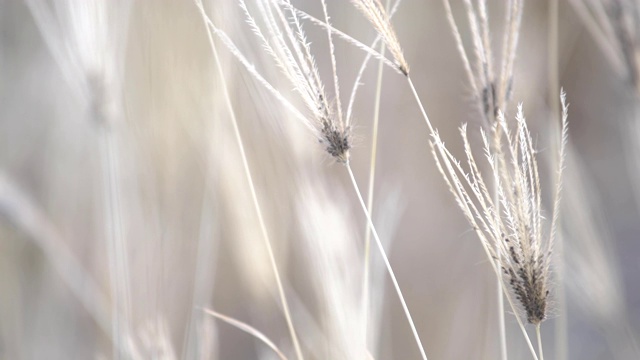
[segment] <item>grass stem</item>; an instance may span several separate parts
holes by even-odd
[[[538,344],[538,348],[539,358],[540,360],[544,360],[543,351],[541,334],[540,327],[540,323],[536,325],[536,333]]]
[[[372,216],[373,199],[375,183],[375,176],[377,160],[377,152],[378,134],[380,111],[380,107],[384,62],[379,59],[375,96],[371,146],[370,165],[368,190],[367,199],[367,209]],[[367,334],[369,310],[370,275],[369,271],[370,263],[370,254],[371,232],[367,223],[365,231],[364,260],[363,279],[363,298],[362,302],[363,320],[363,325],[365,340],[365,344],[367,341]],[[385,45],[383,41],[380,47],[380,52],[384,57],[385,49]],[[389,0],[387,0],[387,9],[389,5]]]
[[[249,187],[252,199],[258,220],[261,232],[268,254],[269,259],[274,275],[285,318],[287,325],[298,360],[304,359],[296,332],[294,328],[288,304],[283,287],[270,239],[263,216],[248,163],[242,138],[239,129],[236,114],[233,108],[231,100],[226,83],[224,74],[215,45],[213,41],[213,36],[207,23],[207,17],[201,1],[197,0],[196,3],[200,10],[204,20],[211,49],[214,57],[225,99],[225,102],[228,108],[231,121],[234,131],[241,157],[242,164]]]
[[[558,0],[550,0],[548,7],[548,47],[548,55],[549,79],[548,90],[552,129],[555,129],[555,125],[561,112],[559,91],[560,87],[559,70],[560,64],[558,42],[559,44],[559,24],[558,20],[559,12],[559,5]],[[555,343],[555,360],[564,360],[568,359],[568,325],[565,286],[563,281],[564,275],[564,239],[560,231],[554,246],[555,260],[555,266],[554,267],[558,285],[555,287],[556,301],[559,316],[554,323]],[[554,181],[558,184],[559,175]],[[561,144],[561,139],[556,143]],[[557,159],[560,163],[563,159]]]
[[[499,337],[501,360],[508,360],[506,333],[505,316],[504,301],[504,297],[502,289],[503,285],[503,280],[502,276],[497,276],[497,294],[498,315]],[[496,208],[496,212],[499,213],[500,212],[499,208],[500,204],[499,198],[497,181],[494,181],[494,192]],[[499,257],[500,252],[496,251]],[[496,174],[497,172],[497,165],[496,166]],[[498,258],[498,263],[500,261]]]
[[[103,175],[103,188],[105,211],[105,222],[107,237],[107,252],[113,301],[112,308],[113,356],[117,359],[127,356],[125,346],[129,332],[130,306],[128,259],[123,227],[120,200],[117,145],[112,128],[105,128],[101,129],[101,146],[100,150],[102,159]]]
[[[350,166],[347,162],[346,167],[355,191],[366,218],[375,241],[378,247],[397,294],[399,298],[415,339],[420,351],[423,360],[427,360],[426,354],[413,321],[407,305],[403,296],[400,288],[387,256],[368,211]]]
[[[413,83],[410,77],[408,76],[407,75],[407,79],[409,86],[420,109],[423,117],[430,131],[430,135],[434,135],[435,134],[435,130],[432,125],[429,119],[425,109],[421,101]]]

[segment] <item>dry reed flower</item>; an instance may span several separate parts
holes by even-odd
[[[271,55],[276,64],[291,83],[305,105],[309,115],[302,114],[277,90],[263,78],[223,31],[219,29],[209,20],[206,21],[233,54],[240,60],[250,73],[290,109],[294,112],[306,127],[310,129],[333,158],[342,163],[348,162],[351,145],[351,132],[348,119],[344,119],[339,105],[337,80],[334,75],[336,91],[336,102],[331,101],[327,95],[308,42],[298,14],[289,1],[258,0],[257,5],[262,25],[254,17],[244,1],[240,1],[240,5],[245,13],[247,22],[269,55]],[[332,61],[335,70],[335,55],[331,46]],[[268,36],[264,34],[263,27],[267,32]]]
[[[403,52],[394,30],[390,22],[390,18],[387,12],[379,0],[352,0],[356,7],[360,9],[367,19],[371,22],[373,26],[380,35],[395,60],[400,71],[407,77],[409,73],[409,66],[404,57]]]
[[[464,4],[470,28],[476,62],[473,69],[463,43],[461,35],[453,15],[449,0],[444,0],[447,18],[456,42],[456,46],[462,60],[473,93],[489,127],[494,121],[499,111],[505,111],[506,104],[511,96],[513,84],[513,70],[514,66],[523,10],[523,0],[511,0],[507,2],[506,17],[502,49],[501,62],[498,76],[495,75],[496,69],[491,49],[491,41],[486,0],[478,2],[477,9],[470,0],[465,0]]]
[[[515,132],[510,129],[502,113],[498,112],[498,122],[493,126],[502,128],[499,146],[492,146],[486,135],[482,130],[484,150],[490,166],[498,195],[497,203],[489,192],[484,178],[475,159],[468,139],[466,125],[460,127],[469,169],[467,173],[449,151],[436,133],[431,144],[436,163],[465,216],[478,235],[496,271],[501,271],[515,296],[520,302],[529,323],[539,325],[548,316],[548,304],[551,254],[556,230],[561,188],[561,175],[563,168],[567,138],[567,108],[564,91],[561,95],[562,111],[562,143],[559,156],[558,177],[554,195],[551,222],[547,231],[543,230],[544,217],[542,212],[540,180],[537,161],[532,139],[523,114],[522,105],[518,106]]]

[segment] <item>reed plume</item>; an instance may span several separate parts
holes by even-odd
[[[308,114],[301,119],[324,146],[327,153],[339,162],[346,163],[349,158],[349,149],[351,148],[350,129],[348,122],[343,119],[341,110],[334,105],[340,103],[338,96],[335,103],[328,98],[323,84],[309,43],[299,18],[294,11],[284,9],[271,1],[262,0],[257,2],[261,18],[269,36],[265,36],[261,26],[249,10],[245,2],[241,0],[241,6],[246,15],[247,22],[260,40],[264,48],[272,57],[276,64],[291,83],[307,109]],[[335,70],[335,55],[331,47],[332,62]],[[339,89],[337,80],[334,75],[336,91]],[[284,2],[290,7],[289,1]]]
[[[436,132],[431,147],[438,168],[466,218],[479,237],[496,273],[501,272],[511,292],[519,302],[528,322],[534,325],[539,333],[539,325],[548,317],[548,306],[551,253],[556,233],[562,183],[561,178],[564,162],[568,128],[567,124],[568,108],[565,94],[561,91],[562,117],[562,142],[559,153],[558,178],[553,197],[551,223],[546,227],[542,225],[547,222],[543,214],[542,197],[536,152],[523,112],[522,104],[518,106],[515,129],[511,129],[502,112],[498,112],[498,122],[493,125],[501,128],[499,146],[492,146],[486,133],[481,129],[485,155],[489,163],[498,196],[496,201],[487,188],[488,179],[481,172],[468,139],[466,123],[460,128],[468,167],[467,171],[452,155]],[[513,307],[511,297],[507,296],[509,301]]]
[[[513,83],[513,73],[523,10],[523,0],[511,0],[507,1],[505,26],[503,36],[502,52],[499,66],[494,60],[491,45],[491,40],[487,7],[486,1],[478,1],[477,7],[469,0],[464,1],[465,9],[469,24],[473,46],[473,51],[475,62],[472,67],[470,57],[465,49],[459,29],[452,12],[450,1],[444,0],[445,10],[448,22],[451,28],[474,98],[485,119],[485,127],[490,128],[500,110],[504,112],[512,93]]]
[[[392,54],[400,71],[406,76],[409,74],[409,66],[404,57],[403,52],[394,30],[390,22],[390,18],[384,7],[379,0],[352,0],[356,7],[360,9],[363,13],[370,21],[376,30],[381,36],[387,47],[389,52]]]

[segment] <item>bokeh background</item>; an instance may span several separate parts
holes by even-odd
[[[228,87],[259,198],[300,339],[308,359],[350,359],[359,340],[357,323],[366,223],[344,167],[331,159],[308,131],[245,70],[217,38],[215,42],[225,75],[220,78],[200,13],[192,0],[106,1],[105,17],[73,27],[89,2],[0,0],[0,359],[85,359],[113,357],[113,301],[128,308],[124,339],[142,358],[271,359],[275,357],[260,341],[203,313],[202,308],[214,309],[258,328],[293,359],[292,349],[224,97],[223,80]],[[560,330],[566,324],[568,359],[636,359],[640,322],[640,143],[638,99],[628,82],[613,70],[569,3],[559,1],[558,59],[549,59],[549,1],[526,1],[508,117],[513,117],[516,103],[522,102],[543,163],[543,187],[550,190],[558,123],[550,102],[550,64],[557,60],[560,84],[568,94],[570,148],[563,194],[561,279],[556,278],[551,318],[542,325],[546,358],[555,359],[563,342]],[[495,359],[499,357],[495,279],[481,246],[458,209],[431,157],[427,129],[403,77],[384,69],[373,214],[376,223],[430,359]],[[441,1],[404,0],[393,20],[416,86],[432,121],[456,156],[463,157],[458,127],[467,121],[474,144],[479,145],[480,120]],[[372,312],[369,323],[369,348],[375,359],[414,359],[420,355],[375,247],[372,252]],[[290,88],[254,37],[235,0],[214,0],[204,4],[214,23],[228,34],[252,63],[288,97]],[[367,189],[377,62],[373,60],[365,73],[354,107],[355,141],[350,160],[361,189]],[[374,29],[349,1],[328,0],[333,25],[367,44],[375,38]],[[344,104],[365,53],[337,39],[336,54]],[[310,23],[304,25],[329,93],[333,93],[326,33]],[[110,251],[114,237],[120,238],[129,291],[121,298],[112,291]],[[510,359],[531,358],[512,314],[506,314]],[[503,2],[488,2],[496,55],[499,51],[505,15]],[[82,60],[78,43],[91,43],[91,27],[108,24],[97,47]],[[466,45],[472,45],[462,1],[451,1]],[[294,5],[320,18],[323,14],[319,0],[295,0]],[[115,58],[119,72],[104,74],[96,69]]]

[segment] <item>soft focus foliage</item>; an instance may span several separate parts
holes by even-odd
[[[202,15],[194,1],[92,0],[0,0],[0,359],[79,359],[127,357],[138,359],[297,359],[255,208],[226,99],[229,95],[294,325],[306,359],[415,359],[419,350],[378,251],[371,250],[370,309],[363,311],[362,295],[366,222],[342,162],[348,161],[362,190],[368,185],[378,63],[383,62],[377,153],[372,215],[429,359],[499,359],[496,275],[482,245],[448,189],[429,150],[431,137],[403,73],[408,72],[451,159],[466,159],[467,153],[477,154],[481,174],[492,174],[483,152],[482,128],[488,134],[502,110],[506,130],[526,126],[525,140],[537,162],[542,193],[530,212],[541,225],[552,223],[562,131],[558,92],[562,85],[571,104],[566,167],[556,236],[545,285],[550,291],[542,330],[546,358],[559,359],[565,343],[569,359],[634,359],[639,357],[637,343],[640,327],[640,241],[640,180],[637,5],[627,0],[589,1],[405,1],[386,14],[386,2],[289,0],[244,1],[265,38],[258,38],[238,0],[205,0],[204,11],[244,58],[242,64],[219,35],[212,38],[223,68],[219,74]],[[510,360],[532,358],[509,307],[505,312]],[[551,228],[536,233],[545,242],[537,255],[546,255]],[[525,103],[527,123],[515,122],[518,102]],[[554,3],[558,6],[558,30],[554,32],[549,15]],[[326,152],[333,144],[327,134],[348,145]],[[301,35],[289,11],[297,12],[305,39]],[[273,18],[263,19],[262,5],[269,4]],[[457,128],[468,123],[464,142]],[[385,61],[375,54],[386,43]],[[284,41],[289,52],[272,48]],[[487,176],[487,190],[492,191],[493,176]],[[504,183],[504,200],[513,188]],[[501,247],[501,256],[510,255],[509,247]],[[332,30],[319,24],[329,18]],[[369,65],[358,75],[365,57]]]

